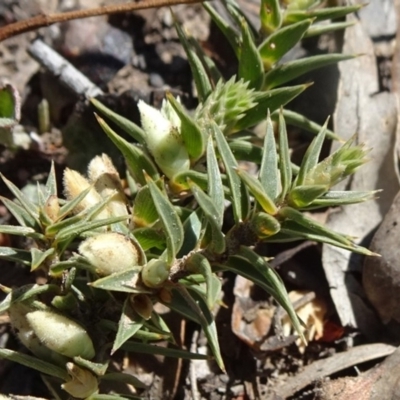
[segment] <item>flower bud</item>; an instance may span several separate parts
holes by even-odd
[[[259,212],[251,219],[251,224],[254,230],[259,238],[265,238],[274,235],[279,232],[280,228],[280,224],[277,219],[272,216],[268,214],[263,212]]]
[[[141,254],[136,244],[131,241],[128,237],[119,233],[113,232],[97,234],[96,236],[84,240],[79,247],[79,251],[93,266],[99,275],[108,275],[125,270],[134,266],[140,265],[141,258]]]
[[[85,190],[91,186],[87,179],[82,176],[81,174],[76,171],[66,168],[64,172],[64,179],[63,179],[65,195],[68,200],[71,200],[77,197],[81,192]],[[103,200],[99,193],[92,187],[89,192],[75,208],[74,211],[76,213],[86,210],[94,206],[99,203]],[[110,217],[109,212],[106,208],[96,215],[96,219],[104,219]]]
[[[150,152],[158,166],[168,178],[172,178],[177,173],[190,169],[190,162],[188,153],[182,139],[180,132],[180,120],[176,113],[168,103],[164,103],[161,112],[139,100],[138,105],[141,118],[142,127],[146,134],[146,143]]]
[[[76,365],[70,362],[66,364],[66,366],[68,372],[71,377],[71,380],[61,385],[61,387],[73,397],[76,398],[80,398],[84,399],[90,396],[98,391],[98,380],[91,372]]]
[[[47,200],[44,206],[44,210],[46,214],[50,219],[53,222],[57,221],[60,208],[59,201],[56,195],[51,195]]]
[[[97,156],[89,163],[88,170],[89,181],[93,184],[96,190],[101,196],[104,199],[114,194],[111,201],[108,203],[107,208],[112,216],[120,216],[127,215],[127,203],[119,175],[110,158],[105,153],[100,156]]]
[[[132,294],[129,299],[132,307],[135,312],[144,319],[146,320],[150,319],[153,311],[153,304],[149,296],[145,294]]]
[[[166,262],[162,260],[152,259],[144,266],[141,275],[144,284],[149,287],[156,288],[163,284],[169,275],[169,268]]]
[[[28,312],[32,312],[33,309],[22,303],[15,302],[10,307],[8,311],[10,318],[10,322],[12,327],[15,331],[19,339],[25,347],[26,347],[36,356],[41,359],[63,366],[67,360],[65,357],[51,350],[42,343],[27,320],[26,316]]]
[[[62,315],[54,313],[50,311],[37,310],[26,313],[26,318],[30,326],[42,344],[51,350],[68,357],[74,357],[79,356],[86,359],[94,358],[95,352],[92,341],[84,328],[74,321]]]

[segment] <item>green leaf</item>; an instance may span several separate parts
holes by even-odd
[[[318,24],[310,26],[310,27],[304,36],[304,38],[307,38],[315,36],[319,36],[324,34],[331,33],[338,30],[343,30],[356,24],[358,22],[356,21],[349,21],[347,22],[342,22]]]
[[[147,176],[146,179],[148,185],[161,222],[163,226],[166,238],[167,246],[167,262],[170,266],[175,259],[176,254],[178,253],[182,245],[184,237],[183,236],[183,227],[179,217],[174,207],[166,196],[162,192],[151,178]]]
[[[7,349],[3,348],[0,348],[0,358],[15,362],[38,371],[45,374],[58,378],[62,379],[63,381],[67,381],[70,379],[67,371],[55,365],[32,356]]]
[[[167,93],[167,98],[173,108],[178,115],[181,121],[181,126],[180,131],[187,151],[192,161],[196,161],[204,154],[205,146],[203,134],[200,128],[196,122],[189,116],[187,111],[183,107],[173,96],[171,93]]]
[[[21,206],[17,203],[6,198],[0,195],[0,199],[6,207],[11,214],[15,217],[17,221],[20,225],[32,228],[36,230],[38,227],[36,219],[28,212],[27,212],[25,208]]]
[[[206,71],[201,61],[191,46],[190,42],[187,38],[185,33],[180,25],[177,21],[174,14],[171,12],[174,19],[174,24],[179,37],[179,39],[186,53],[193,77],[196,86],[197,92],[198,97],[200,102],[203,102],[209,95],[212,91],[211,83]]]
[[[288,201],[289,205],[302,209],[310,205],[317,199],[328,191],[329,187],[325,185],[299,185],[292,189],[289,193],[288,197]]]
[[[125,132],[142,145],[146,145],[145,137],[145,133],[142,128],[137,125],[131,121],[127,119],[116,113],[107,107],[97,100],[91,97],[90,101],[96,108],[98,110],[118,126]]]
[[[0,258],[3,259],[15,262],[21,263],[27,266],[31,266],[31,256],[29,251],[19,249],[15,248],[7,247],[0,246]]]
[[[120,382],[128,384],[134,386],[135,388],[146,389],[147,387],[144,383],[134,376],[133,375],[119,372],[115,372],[113,373],[109,373],[101,377],[102,382],[103,381]]]
[[[133,219],[135,226],[140,227],[144,227],[152,225],[159,217],[157,211],[157,210],[152,198],[149,187],[146,185],[139,190],[135,198],[133,205],[132,213]]]
[[[324,225],[311,218],[307,217],[305,214],[290,207],[282,207],[279,211],[279,215],[283,217],[287,220],[290,220],[294,222],[304,228],[302,231],[306,233],[315,234],[323,238],[330,239],[341,245],[345,245],[346,247],[353,246],[353,242],[349,236],[335,232],[329,229]],[[289,225],[282,223],[282,231],[288,227],[293,230],[293,225]]]
[[[318,134],[322,128],[322,125],[316,123],[310,120],[304,116],[291,110],[283,109],[284,110],[274,112],[271,116],[273,121],[278,121],[280,112],[282,112],[285,119],[287,125],[291,125],[305,130],[309,132],[314,134]],[[343,141],[341,138],[332,131],[326,128],[326,135],[328,139]]]
[[[237,168],[236,172],[245,184],[260,205],[263,209],[263,210],[269,214],[274,215],[277,213],[278,209],[275,204],[273,200],[267,194],[259,181],[244,170],[238,169]]]
[[[96,375],[100,377],[102,377],[105,373],[108,367],[109,363],[109,361],[108,361],[104,363],[96,363],[83,358],[79,356],[75,356],[77,357],[73,357],[74,362],[78,365],[82,367],[87,369],[92,372]]]
[[[135,237],[144,251],[148,250],[155,247],[161,250],[165,250],[165,245],[166,239],[164,233],[160,229],[145,227],[143,228],[134,229],[133,233]]]
[[[240,265],[240,262],[231,263],[230,259],[229,265],[232,269],[232,264],[233,264],[237,272],[251,280],[270,293],[283,309],[287,312],[292,323],[299,336],[305,344],[306,340],[302,331],[300,321],[288,296],[284,283],[274,269],[265,261],[264,257],[259,255],[249,248],[241,245],[239,260],[247,261],[246,265]],[[246,269],[248,269],[247,276],[242,272]],[[252,279],[251,274],[253,275],[256,280]],[[249,264],[252,266],[249,269]]]
[[[283,201],[292,183],[292,173],[290,159],[290,151],[289,147],[287,134],[285,121],[282,113],[280,113],[279,120],[279,165],[281,184],[281,192],[279,196],[280,201]]]
[[[225,200],[224,189],[221,174],[218,163],[214,147],[214,142],[211,134],[208,139],[207,146],[207,169],[208,187],[207,189],[212,202],[215,208],[217,221],[219,226],[222,227],[223,220],[225,207]]]
[[[352,204],[358,203],[371,200],[375,198],[377,194],[380,190],[374,191],[330,191],[323,196],[314,200],[306,209],[314,209],[324,207],[331,207]]]
[[[249,206],[249,196],[242,183],[240,178],[235,171],[238,167],[237,162],[230,149],[225,137],[219,128],[214,122],[211,125],[220,155],[225,166],[227,176],[231,192],[231,196],[233,211],[236,223],[240,222],[247,217]]]
[[[274,200],[277,198],[278,190],[278,182],[279,178],[278,161],[274,130],[271,119],[270,115],[268,112],[266,131],[262,152],[262,157],[259,174],[259,178],[262,187],[270,199]]]
[[[335,19],[340,18],[352,13],[356,12],[364,6],[364,4],[359,4],[355,5],[338,7],[330,7],[320,8],[312,10],[289,10],[285,13],[284,18],[284,24],[293,23],[306,20],[306,22],[309,18],[313,18],[315,23],[317,22],[329,19]]]
[[[119,217],[112,217],[98,220],[90,221],[85,219],[79,222],[72,225],[66,227],[58,232],[55,236],[56,243],[62,242],[65,240],[71,240],[85,232],[97,229],[106,226],[114,224],[119,222],[126,221],[126,216],[121,216]]]
[[[99,289],[113,291],[129,293],[151,293],[149,290],[137,285],[137,283],[142,267],[140,266],[136,266],[131,268],[99,279],[93,282],[89,282],[88,285]]]
[[[143,170],[155,180],[159,179],[157,168],[149,156],[142,150],[136,146],[128,142],[113,131],[105,121],[96,115],[97,120],[104,131],[124,156],[128,169],[136,181],[137,181],[144,186],[146,182],[143,174]]]
[[[253,38],[246,21],[242,18],[241,22],[242,36],[242,41],[240,49],[239,62],[238,76],[244,80],[249,82],[249,88],[259,89],[262,87],[264,80],[264,72],[263,63]]]
[[[282,15],[281,8],[279,0],[261,0],[260,9],[260,14],[261,30],[264,35],[268,35],[273,32],[277,30],[281,26],[282,22]]]
[[[36,248],[32,247],[31,250],[31,271],[33,271],[40,267],[43,262],[49,257],[50,257],[55,254],[55,249],[53,248],[49,248],[45,251],[42,251]]]
[[[188,218],[184,221],[183,225],[184,233],[184,241],[180,250],[177,256],[179,258],[186,256],[190,252],[196,248],[200,239],[202,228],[202,223],[199,217],[200,212],[199,208],[197,211],[193,211]]]
[[[298,77],[316,69],[343,61],[352,59],[358,56],[353,55],[335,54],[324,54],[315,56],[307,57],[282,64],[271,70],[265,75],[265,89],[271,89],[286,83]]]
[[[36,239],[43,240],[46,238],[41,234],[37,233],[34,229],[27,227],[20,226],[6,225],[0,225],[0,231],[1,233],[13,235],[30,237]]]
[[[57,191],[57,181],[54,163],[52,160],[51,167],[46,183],[45,187],[47,196],[45,197],[53,196],[57,196],[58,192]]]
[[[220,220],[218,211],[216,209],[211,198],[204,193],[196,184],[189,182],[190,188],[205,216],[207,220],[210,225],[212,233],[212,240],[209,246],[212,250],[218,254],[224,253],[225,249],[225,238],[222,232],[222,220]]]
[[[163,347],[144,343],[140,343],[129,341],[122,345],[122,349],[129,352],[133,352],[147,354],[157,355],[161,355],[166,357],[179,358],[191,360],[209,360],[209,356],[197,353],[193,353],[185,350],[172,348]]]
[[[349,240],[347,244],[342,242],[344,240],[339,241],[335,240],[323,233],[322,234],[316,233],[305,227],[293,221],[286,221],[281,224],[281,231],[276,235],[270,238],[268,238],[268,242],[278,242],[298,240],[305,239],[328,244],[348,250],[357,253],[370,256],[377,256],[378,254],[374,253],[363,247],[356,244]],[[281,233],[284,239],[282,240]]]
[[[326,130],[329,118],[328,118],[318,134],[313,140],[309,146],[303,158],[300,168],[299,172],[295,181],[296,186],[304,185],[305,183],[307,173],[318,164],[322,148],[326,135]]]
[[[142,328],[143,324],[143,318],[139,317],[136,312],[132,309],[130,302],[130,298],[127,297],[124,303],[121,316],[118,325],[118,329],[117,334],[112,347],[111,354],[112,354],[117,350],[140,329]]]
[[[224,35],[228,41],[236,55],[238,56],[240,51],[238,46],[239,40],[238,34],[236,32],[227,21],[224,20],[220,15],[210,4],[204,1],[203,6],[207,11],[210,15],[212,19],[219,29]]]
[[[36,224],[36,226],[40,226],[38,207],[27,198],[12,182],[7,179],[0,173],[0,176],[8,188],[16,198],[17,198],[21,205],[26,211],[34,220]]]
[[[313,21],[312,19],[306,19],[306,20],[298,22],[280,29],[272,34],[260,44],[259,51],[264,67],[266,71],[270,70],[274,64],[278,61],[292,48],[301,40]]]
[[[187,289],[182,286],[174,288],[171,302],[165,305],[170,308],[191,320],[201,325],[208,340],[209,345],[218,365],[223,371],[225,370],[219,347],[218,337],[215,322],[211,313],[203,297],[192,291],[190,294]]]
[[[277,219],[269,214],[263,212],[259,212],[255,214],[251,220],[251,224],[252,228],[255,232],[259,238],[264,239],[270,236],[277,234],[280,230],[280,224]]]
[[[266,118],[268,110],[272,113],[274,111],[285,105],[299,95],[311,85],[309,84],[300,85],[274,89],[264,92],[258,92],[254,100],[257,104],[256,106],[246,112],[244,117],[237,122],[235,126],[235,131],[240,131],[252,127]]]
[[[198,273],[204,276],[206,284],[206,299],[208,307],[211,311],[214,306],[216,298],[216,292],[218,295],[221,288],[221,284],[218,277],[215,282],[215,276],[212,271],[211,266],[207,258],[199,253],[193,253],[188,259],[185,264],[185,268],[190,272],[194,273]]]
[[[263,153],[263,149],[259,146],[248,141],[242,140],[238,140],[229,141],[229,146],[231,150],[237,161],[250,161],[260,165]]]

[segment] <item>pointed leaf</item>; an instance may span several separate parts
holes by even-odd
[[[37,233],[34,229],[27,227],[20,226],[6,225],[0,225],[0,233],[1,233],[20,236],[25,236],[41,240],[43,240],[46,238],[41,234]]]
[[[3,259],[15,262],[21,263],[27,266],[31,266],[31,256],[29,251],[18,249],[17,248],[5,247],[1,246],[0,249],[0,259]]]
[[[316,69],[343,61],[352,59],[358,56],[353,55],[335,54],[324,54],[315,56],[307,57],[282,64],[271,70],[265,75],[265,89],[271,89],[291,81],[296,78]]]
[[[264,67],[266,71],[270,70],[274,64],[278,61],[293,47],[300,41],[312,23],[312,19],[306,19],[306,20],[295,23],[285,27],[273,33],[259,45],[259,51]]]
[[[33,271],[39,267],[40,267],[43,262],[49,257],[55,254],[55,250],[54,248],[50,248],[45,251],[42,251],[36,248],[32,247],[31,250],[31,271]]]
[[[310,209],[324,207],[329,207],[345,205],[358,203],[375,199],[380,190],[374,191],[330,191],[323,196],[313,201],[311,205],[306,209]]]
[[[225,249],[225,240],[224,236],[222,232],[222,222],[219,217],[218,212],[215,207],[211,198],[204,193],[201,188],[192,182],[189,182],[190,188],[205,216],[207,220],[210,225],[212,233],[212,240],[209,246],[212,250],[218,254],[224,253]]]
[[[284,309],[288,314],[291,321],[300,338],[306,344],[306,340],[302,331],[300,321],[293,307],[283,282],[277,273],[268,264],[263,257],[259,255],[249,248],[241,245],[240,255],[249,261],[257,270],[261,274],[267,279],[268,284],[273,290],[273,295],[275,299]]]
[[[307,131],[314,134],[318,134],[322,128],[322,125],[316,123],[310,120],[304,116],[291,110],[284,109],[281,111],[277,111],[272,114],[271,117],[273,121],[278,121],[280,112],[282,112],[287,125],[290,125],[298,127]],[[328,139],[343,141],[341,138],[332,131],[326,128],[326,135]]]
[[[260,14],[261,30],[264,35],[268,35],[273,32],[277,30],[281,26],[282,22],[282,15],[281,8],[279,0],[261,0],[260,9]]]
[[[280,113],[279,120],[279,165],[281,184],[281,192],[279,195],[279,200],[283,201],[292,183],[292,174],[290,158],[290,151],[289,147],[287,134],[285,121],[282,113]]]
[[[211,266],[207,258],[199,253],[195,253],[189,257],[185,264],[185,268],[190,272],[194,273],[198,273],[204,276],[206,284],[206,299],[208,307],[211,311],[215,304],[215,293],[216,289],[214,279],[215,276],[212,271]]]
[[[67,371],[55,365],[32,356],[14,351],[2,348],[0,348],[0,359],[4,359],[15,362],[38,371],[45,374],[67,381],[70,379]]]
[[[207,190],[212,202],[215,207],[217,221],[219,226],[222,227],[223,220],[225,207],[225,202],[224,189],[221,174],[215,152],[214,146],[214,142],[211,134],[208,139],[207,146],[207,170],[208,186]]]
[[[263,63],[253,38],[246,21],[243,18],[241,22],[242,36],[242,41],[240,49],[239,62],[238,76],[244,80],[249,82],[249,88],[259,89],[262,87],[264,79],[264,72]]]
[[[322,148],[326,135],[326,131],[328,120],[327,120],[316,137],[313,140],[309,146],[303,158],[301,166],[295,182],[296,186],[299,185],[304,185],[307,173],[318,164]]]
[[[38,210],[38,207],[29,200],[12,182],[7,179],[0,173],[0,176],[8,188],[18,200],[22,206],[35,221],[38,227],[39,226],[40,226]]]
[[[54,161],[52,161],[51,167],[47,180],[45,187],[46,189],[47,197],[52,196],[57,196],[57,183],[55,169],[54,165]]]
[[[301,208],[301,209],[310,205],[329,190],[329,187],[325,185],[305,185],[303,186],[297,186],[289,192],[288,199],[288,203],[292,206],[296,208]]]
[[[112,372],[114,373],[109,373],[103,376],[101,376],[101,380],[103,381],[120,382],[125,383],[131,385],[136,388],[142,389],[146,389],[147,387],[144,383],[134,376],[130,374],[118,372]]]
[[[138,142],[143,145],[146,143],[145,138],[145,133],[142,128],[137,125],[131,121],[120,115],[116,113],[104,105],[99,101],[91,97],[90,101],[96,108],[98,110],[118,126],[126,133],[128,134]]]
[[[184,49],[189,62],[194,81],[196,86],[198,98],[201,103],[208,97],[212,90],[211,82],[203,65],[201,61],[193,49],[185,33],[180,25],[177,21],[173,13],[174,21],[174,25],[179,37],[179,39]]]
[[[323,35],[324,34],[328,34],[338,30],[343,30],[356,24],[358,22],[356,21],[350,21],[346,22],[340,22],[332,23],[320,24],[312,25],[308,30],[304,36],[304,38]]]
[[[235,126],[235,131],[241,131],[253,126],[265,119],[267,115],[268,109],[271,113],[274,111],[285,105],[299,95],[311,85],[309,84],[274,89],[264,92],[260,92],[254,99],[257,105],[245,113],[245,116],[238,121]]]
[[[237,162],[230,149],[225,137],[219,128],[215,123],[211,125],[220,155],[224,163],[231,193],[231,197],[234,215],[236,223],[240,222],[247,216],[249,205],[249,196],[242,183],[240,177],[236,174],[235,170],[238,166]]]
[[[165,305],[175,311],[187,318],[201,325],[208,340],[208,343],[219,367],[224,371],[224,364],[220,352],[217,332],[215,323],[205,301],[201,296],[194,292],[190,292],[184,287],[180,286],[173,290],[173,294],[171,302]]]
[[[237,169],[236,172],[245,184],[257,201],[261,206],[266,213],[273,215],[277,214],[278,209],[273,201],[264,190],[261,184],[257,179],[252,176],[247,172],[245,170]]]
[[[352,13],[356,12],[364,6],[364,4],[358,4],[356,5],[345,6],[339,7],[330,7],[320,8],[312,10],[289,10],[285,13],[284,20],[285,24],[297,22],[306,20],[310,18],[315,18],[314,22],[317,22],[329,19],[333,19],[340,18]]]
[[[38,227],[36,219],[29,213],[26,210],[26,209],[15,202],[8,199],[2,196],[0,196],[0,200],[1,200],[8,210],[16,219],[18,223],[22,226],[24,226],[29,227],[34,229]]]
[[[171,93],[167,93],[167,98],[173,108],[178,115],[181,121],[181,126],[180,131],[187,151],[192,161],[198,160],[204,153],[205,147],[204,138],[200,128],[196,122],[190,117],[188,113],[179,102],[175,99]]]
[[[146,354],[161,355],[166,357],[179,358],[191,360],[206,360],[210,358],[206,355],[195,353],[180,349],[170,348],[153,345],[129,341],[122,346],[122,349],[129,352],[133,352]]]
[[[238,44],[239,40],[238,36],[236,32],[227,21],[224,20],[210,4],[204,1],[203,6],[210,15],[212,19],[219,29],[224,35],[228,41],[236,55],[240,54],[239,53],[239,49]]]
[[[148,186],[146,185],[139,190],[135,198],[133,205],[132,213],[133,219],[135,226],[140,227],[145,227],[153,224],[159,217]]]
[[[109,138],[112,140],[116,147],[120,150],[124,157],[129,171],[137,182],[143,185],[146,183],[143,174],[143,170],[154,179],[157,180],[159,176],[157,169],[155,165],[148,155],[145,154],[143,150],[140,149],[136,146],[128,142],[113,131],[105,121],[96,115],[95,115],[100,125]]]
[[[131,306],[130,301],[128,296],[124,303],[121,316],[118,325],[118,329],[117,334],[112,347],[111,354],[112,354],[117,350],[129,339],[143,326],[143,318],[139,317],[134,311]]]
[[[115,273],[111,275],[99,279],[93,282],[88,283],[88,285],[101,289],[105,290],[121,292],[132,293],[152,293],[149,290],[139,286],[137,284],[142,267],[140,266],[136,266],[121,272]]]
[[[180,249],[182,245],[184,237],[183,236],[183,227],[179,217],[174,207],[166,196],[162,192],[150,177],[146,176],[146,180],[148,185],[161,222],[164,228],[167,245],[167,263],[171,265]]]
[[[184,234],[184,241],[180,250],[177,256],[179,258],[186,256],[190,252],[196,248],[199,242],[202,229],[202,223],[199,217],[199,208],[197,211],[193,211],[189,217],[185,220],[183,224]]]
[[[145,227],[143,228],[139,228],[134,230],[133,232],[142,249],[145,251],[155,247],[161,250],[165,250],[165,245],[166,239],[164,233],[159,229]]]
[[[270,115],[268,112],[266,131],[262,152],[262,158],[260,167],[259,178],[262,187],[270,199],[274,200],[277,198],[278,190],[278,182],[279,178],[278,161],[274,130],[271,119]]]

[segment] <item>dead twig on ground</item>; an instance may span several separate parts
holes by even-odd
[[[0,42],[8,38],[43,27],[53,25],[51,24],[77,19],[81,19],[95,16],[108,15],[138,10],[183,4],[198,3],[204,0],[144,0],[137,3],[117,4],[113,4],[90,9],[76,10],[62,13],[46,14],[41,14],[28,19],[22,20],[5,26],[0,29]]]

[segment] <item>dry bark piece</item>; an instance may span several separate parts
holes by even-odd
[[[364,143],[371,148],[370,161],[349,179],[336,186],[334,190],[370,190],[383,189],[382,195],[376,200],[345,207],[337,213],[330,214],[327,224],[329,228],[358,238],[357,243],[367,240],[368,236],[382,220],[399,188],[395,167],[394,147],[397,124],[397,111],[395,95],[385,92],[379,93],[378,71],[372,43],[360,23],[345,32],[343,52],[347,54],[361,53],[365,55],[339,65],[341,77],[335,116],[335,131],[346,140],[356,134],[356,143]],[[330,288],[330,292],[342,325],[357,328],[370,337],[376,333],[372,328],[380,325],[376,317],[363,300],[364,294],[358,276],[362,268],[362,257],[345,250],[323,245],[323,265]]]
[[[364,373],[354,378],[345,377],[323,383],[317,398],[319,400],[346,400],[350,399],[365,400],[399,399],[400,387],[400,349],[397,349],[394,353],[387,357],[385,361]]]
[[[383,322],[387,323],[393,320],[400,322],[400,248],[399,244],[400,230],[400,192],[394,200],[392,205],[375,235],[371,244],[370,249],[381,254],[381,257],[366,257],[363,270],[363,285],[368,298],[378,313]]]
[[[276,389],[275,393],[278,398],[286,399],[311,384],[342,370],[364,362],[387,356],[393,353],[397,349],[393,346],[381,343],[376,343],[354,347],[347,351],[333,355],[332,357],[316,361],[303,369],[303,371],[289,379],[284,385]],[[361,400],[359,396],[353,397],[350,396],[345,399],[356,399]],[[381,397],[381,399],[389,399],[392,397]]]

